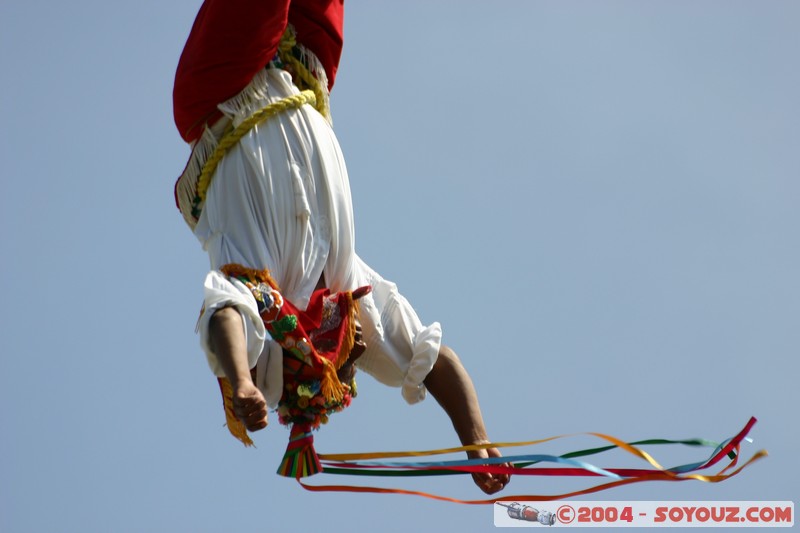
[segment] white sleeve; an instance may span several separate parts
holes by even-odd
[[[365,353],[357,360],[357,366],[384,384],[401,388],[403,398],[410,404],[422,401],[426,395],[424,381],[437,359],[441,343],[442,333],[440,324],[435,322],[427,326],[423,325],[412,306],[399,292],[395,284],[384,279],[358,258],[357,264],[359,285],[372,285],[372,292],[360,300],[361,309],[360,320],[362,324],[363,338],[367,346]]]
[[[249,368],[254,368],[264,347],[265,339],[267,334],[262,320],[258,312],[256,301],[249,289],[243,284],[237,280],[228,278],[218,271],[214,270],[208,273],[204,282],[204,309],[198,323],[198,329],[201,345],[206,355],[210,369],[218,377],[226,377],[217,356],[213,351],[209,342],[209,321],[214,312],[225,307],[233,307],[238,310],[242,318],[247,350]]]

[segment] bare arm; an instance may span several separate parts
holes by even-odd
[[[489,442],[475,389],[471,379],[455,353],[449,347],[442,345],[437,361],[425,380],[425,385],[449,417],[460,440],[463,445],[484,444]],[[495,474],[479,473],[473,475],[476,485],[489,495],[499,491],[508,483],[510,476],[506,474]],[[500,452],[495,448],[467,453],[470,458],[501,457]]]

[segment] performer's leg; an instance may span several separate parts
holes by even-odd
[[[248,363],[247,351],[242,319],[240,314],[234,307],[223,307],[215,312],[209,320],[209,342],[233,388],[233,406],[236,417],[243,422],[249,431],[257,431],[267,426],[267,408],[265,400],[261,392],[253,383]]]

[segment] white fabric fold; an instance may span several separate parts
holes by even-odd
[[[232,307],[239,311],[242,318],[248,358],[250,368],[255,367],[263,348],[267,333],[262,321],[259,315],[255,299],[249,289],[236,279],[230,280],[218,271],[210,271],[206,277],[204,283],[204,308],[198,323],[198,328],[201,346],[206,354],[210,369],[217,377],[224,377],[225,373],[209,342],[209,321],[216,311],[225,307]]]
[[[438,357],[442,335],[440,323],[435,322],[428,326],[423,325],[412,306],[399,292],[395,284],[384,279],[359,258],[357,262],[360,285],[372,285],[373,291],[361,301],[361,318],[364,341],[367,346],[365,353],[357,360],[356,365],[386,385],[400,387],[404,398],[410,405],[426,398],[426,389],[423,383]]]
[[[426,398],[426,389],[423,383],[438,357],[442,336],[441,325],[435,322],[417,334],[413,342],[413,355],[408,367],[402,387],[403,398],[410,404],[418,403]]]
[[[299,109],[283,112],[252,129],[219,163],[207,193],[205,206],[193,232],[209,255],[211,271],[206,278],[205,312],[199,323],[201,342],[213,372],[221,377],[222,371],[208,343],[208,319],[213,311],[227,305],[235,306],[244,318],[250,366],[256,368],[256,385],[263,391],[270,407],[276,406],[282,391],[281,348],[267,338],[253,297],[239,281],[226,279],[217,269],[233,262],[257,270],[268,269],[285,297],[302,310],[307,306],[311,293],[323,274],[326,286],[335,292],[372,284],[373,292],[361,299],[361,320],[367,350],[355,364],[384,384],[402,388],[402,395],[409,404],[425,399],[424,380],[436,360],[441,342],[440,324],[423,325],[409,302],[399,293],[395,284],[383,279],[356,255],[352,203],[346,166],[337,141],[327,121],[308,105]],[[298,92],[287,73],[274,68],[259,74],[244,93],[219,106],[234,123],[268,103]]]

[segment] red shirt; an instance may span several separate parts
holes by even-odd
[[[329,90],[333,86],[343,46],[343,0],[205,0],[198,14],[178,64],[173,92],[174,120],[183,139],[190,142],[199,138],[206,123],[214,123],[221,115],[216,105],[240,93],[259,70],[265,67],[275,54],[288,22],[296,29],[297,40],[316,55],[324,67],[329,81]]]

